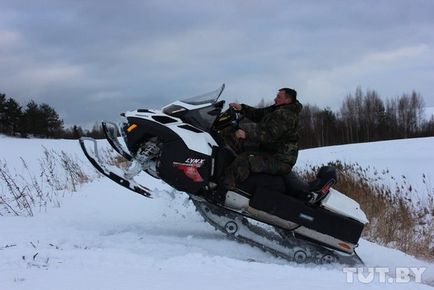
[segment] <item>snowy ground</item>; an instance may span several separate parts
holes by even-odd
[[[354,282],[347,282],[350,277],[340,265],[319,266],[294,264],[273,257],[255,248],[230,241],[202,221],[184,194],[172,191],[159,181],[149,180],[158,194],[157,198],[150,200],[133,193],[105,179],[100,179],[84,186],[76,193],[67,193],[60,208],[51,208],[32,217],[0,216],[0,290],[25,289],[105,289],[262,289],[390,289],[432,289],[432,287],[420,283],[401,281],[392,272],[383,283],[378,272],[372,277],[373,281],[369,283],[362,282],[371,280],[368,267],[386,267],[391,272],[404,267],[424,268],[423,281],[434,285],[434,264],[417,260],[398,251],[382,247],[362,240],[358,252],[368,266],[358,275],[351,276]],[[361,144],[352,149],[344,146],[301,151],[299,166],[307,162],[318,163],[343,158],[361,163],[369,161],[369,156],[360,153],[377,152],[383,148],[383,158],[371,160],[370,164],[380,168],[386,167],[402,174],[412,158],[399,163],[392,160],[395,144]],[[81,157],[77,142],[71,141],[27,140],[0,137],[0,158],[19,171],[22,165],[19,156],[23,157],[34,171],[38,169],[38,159],[43,151],[41,144],[48,148],[57,148]],[[404,144],[401,148],[433,145],[434,138],[425,138]],[[426,161],[416,168],[432,177],[434,163]],[[432,153],[428,153],[422,160],[433,159]],[[415,154],[414,159],[420,158]]]
[[[404,185],[406,190],[411,186],[412,190],[411,197],[425,204],[430,197],[434,196],[434,137],[426,138],[409,139],[352,144],[309,149],[301,151],[297,164],[297,169],[302,169],[309,165],[316,165],[327,164],[327,162],[339,160],[346,164],[355,163],[360,165],[367,170],[368,175],[382,184],[386,184],[392,188],[400,187]]]

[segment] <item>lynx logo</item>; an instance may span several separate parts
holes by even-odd
[[[188,159],[184,162],[187,164],[189,164],[198,168],[202,166],[204,164],[205,160],[206,159],[200,159],[190,158],[186,158]]]
[[[173,162],[173,166],[178,169],[182,171],[183,171],[184,175],[190,179],[194,182],[200,182],[204,181],[199,172],[198,169],[199,168],[204,164],[205,160],[206,159],[199,159],[189,158],[183,163]]]

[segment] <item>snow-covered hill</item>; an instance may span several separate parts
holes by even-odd
[[[380,183],[385,184],[393,188],[404,186],[411,187],[411,196],[416,200],[426,204],[429,198],[434,196],[434,138],[427,138],[407,139],[388,141],[384,141],[333,146],[311,149],[301,151],[296,167],[300,169],[306,168],[310,165],[318,165],[339,160],[344,163],[351,164],[357,163],[365,170],[367,175]]]
[[[434,264],[421,261],[395,250],[382,247],[362,240],[358,252],[368,267],[355,274],[339,265],[318,266],[289,263],[254,248],[227,240],[225,236],[204,223],[184,194],[174,191],[159,181],[150,178],[146,180],[158,195],[155,199],[146,199],[112,183],[104,178],[85,185],[76,193],[65,193],[60,206],[36,213],[34,217],[0,216],[0,290],[25,289],[129,289],[364,289],[433,289],[425,284],[410,282],[395,276],[395,272],[411,267],[424,271],[422,277],[425,283],[434,283]],[[386,168],[395,175],[420,176],[423,172],[432,179],[434,154],[426,148],[433,148],[434,138],[419,139],[361,144],[306,150],[301,152],[298,167],[304,167],[306,163],[317,164],[338,159],[374,166],[379,170]],[[64,151],[83,159],[83,166],[87,166],[76,141],[52,140],[28,140],[0,137],[0,159],[19,172],[22,168],[21,156],[28,163],[28,167],[36,172],[40,169],[38,159],[42,156],[45,147]],[[380,271],[391,271],[383,282]],[[395,161],[400,155],[394,153],[402,153],[405,158]],[[409,166],[413,162],[422,161],[418,166]],[[371,278],[370,271],[377,271]]]

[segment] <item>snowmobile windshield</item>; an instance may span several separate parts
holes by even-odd
[[[216,103],[223,91],[225,87],[224,83],[221,87],[213,91],[197,96],[182,100],[181,101],[188,104],[193,105],[213,104]]]

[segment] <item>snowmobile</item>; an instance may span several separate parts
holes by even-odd
[[[236,241],[258,247],[282,258],[299,263],[340,263],[348,265],[364,264],[355,251],[364,226],[368,221],[358,203],[332,187],[338,179],[335,168],[326,165],[319,170],[316,179],[309,182],[303,180],[293,173],[286,176],[276,176],[264,174],[253,174],[235,189],[229,190],[222,189],[218,182],[236,154],[222,139],[218,132],[229,126],[238,126],[242,117],[240,113],[231,109],[223,111],[225,101],[219,99],[225,87],[224,84],[216,90],[196,97],[173,102],[159,110],[139,109],[122,113],[124,121],[120,124],[109,122],[102,122],[102,126],[108,142],[127,164],[121,167],[111,164],[101,157],[96,140],[86,137],[80,138],[80,145],[86,157],[98,171],[115,182],[145,197],[152,198],[152,191],[134,178],[143,171],[155,178],[159,178],[175,189],[188,194],[197,210],[207,222]]]

